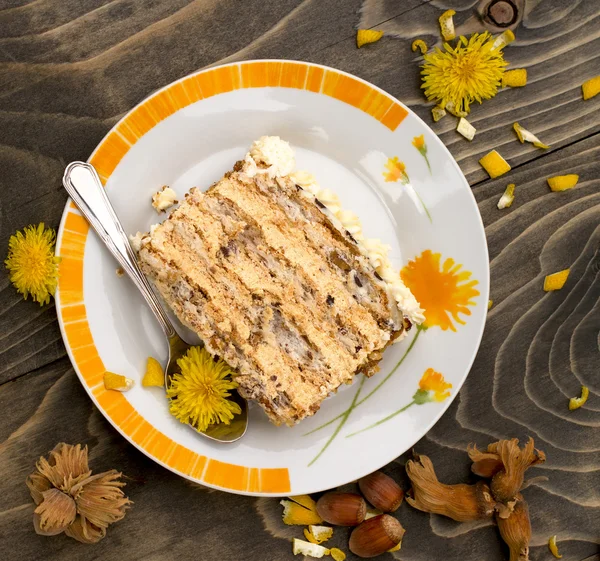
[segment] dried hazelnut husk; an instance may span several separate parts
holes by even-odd
[[[36,466],[36,470],[27,478],[26,483],[37,506],[34,512],[34,529],[38,534],[48,536],[64,532],[68,535],[84,543],[94,543],[103,538],[109,525],[123,518],[130,503],[120,488],[126,484],[120,481],[121,474],[114,470],[95,475],[89,470],[87,447],[76,446],[60,443],[51,451],[48,459],[41,457]]]
[[[361,492],[367,501],[377,509],[383,512],[395,512],[400,506],[404,497],[404,492],[400,487],[393,479],[382,472],[377,471],[360,479],[358,483]]]
[[[499,455],[494,453],[479,451],[475,445],[469,445],[467,451],[472,462],[471,471],[475,474],[479,476],[491,479],[495,474],[503,468],[503,465]]]
[[[531,437],[523,449],[519,448],[519,443],[518,439],[502,440],[487,447],[489,452],[497,454],[502,462],[503,468],[493,475],[490,486],[493,495],[496,501],[506,504],[513,500],[523,485],[525,471],[532,465],[545,461],[545,454],[534,449],[534,442]]]
[[[352,531],[349,543],[349,549],[356,555],[363,558],[368,558],[375,557],[384,553],[395,547],[401,543],[405,531],[400,522],[390,515],[383,514],[372,518],[363,522]]]
[[[413,486],[406,500],[413,507],[426,512],[440,514],[458,521],[469,521],[488,518],[492,517],[496,502],[492,496],[488,485],[481,481],[474,485],[459,484],[453,485],[446,485],[439,482],[435,473],[431,460],[426,456],[421,455],[407,462],[406,470]]]
[[[365,500],[360,495],[352,493],[332,492],[328,492],[318,499],[316,506],[317,512],[322,519],[331,524],[341,526],[356,526],[362,522],[365,518],[367,508]]]
[[[507,518],[503,518],[497,515],[496,518],[501,536],[505,542],[509,546],[510,556],[510,561],[529,561],[529,544],[531,537],[531,526],[527,504],[519,493],[516,497],[516,502],[512,511]]]

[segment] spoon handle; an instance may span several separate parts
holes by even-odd
[[[152,290],[148,281],[139,268],[136,257],[122,226],[107,196],[96,171],[92,165],[84,162],[72,162],[67,166],[63,178],[63,184],[68,193],[82,214],[88,221],[101,239],[139,290],[155,316],[167,338],[173,337],[176,332],[158,299]]]

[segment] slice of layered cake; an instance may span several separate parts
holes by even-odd
[[[293,171],[295,164],[291,146],[277,137],[263,137],[254,143],[248,155],[205,193],[194,187],[168,219],[140,239],[138,255],[142,269],[180,320],[198,334],[211,354],[220,356],[238,371],[239,394],[260,404],[273,423],[292,425],[316,412],[325,398],[359,373],[369,376],[376,372],[384,349],[425,318],[419,305],[387,260],[387,247],[377,240],[364,240],[357,216],[340,208],[339,200],[329,189],[322,190],[310,174]]]

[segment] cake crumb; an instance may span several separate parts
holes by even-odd
[[[120,267],[116,269],[116,274],[119,278],[120,277],[124,276],[124,270]]]
[[[157,192],[152,196],[152,205],[157,212],[158,213],[164,212],[171,207],[178,203],[176,199],[177,196],[174,190],[169,187],[165,185]]]

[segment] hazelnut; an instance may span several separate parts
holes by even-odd
[[[359,480],[359,487],[363,495],[371,505],[383,512],[393,512],[397,510],[403,501],[404,493],[397,483],[390,477],[383,473],[378,471],[371,474]]]
[[[375,557],[384,553],[400,544],[405,531],[401,524],[393,517],[387,514],[382,515],[366,520],[353,530],[350,537],[349,546],[350,551],[356,555],[363,558],[368,558]]]
[[[330,492],[324,495],[317,501],[316,506],[317,512],[322,519],[331,524],[341,526],[355,526],[363,522],[367,511],[366,503],[360,495],[352,493]]]

